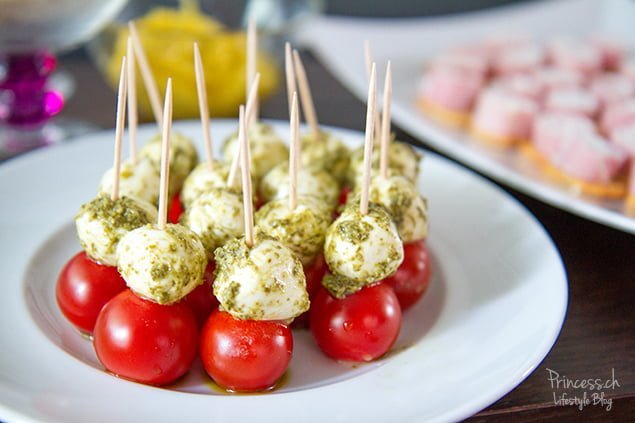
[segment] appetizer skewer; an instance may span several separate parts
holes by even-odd
[[[98,195],[95,199],[82,205],[75,219],[78,238],[84,251],[72,258],[62,271],[57,282],[56,295],[60,308],[69,321],[86,333],[92,333],[98,313],[105,303],[126,287],[116,268],[116,249],[122,237],[130,231],[151,222],[157,215],[156,209],[151,204],[120,195],[119,184],[121,144],[125,122],[125,109],[127,81],[126,74],[126,58],[123,57],[117,101],[114,164],[114,177],[110,193]]]
[[[172,114],[172,83],[168,78],[166,91],[162,133],[160,197],[157,224],[142,226],[126,234],[117,246],[117,260],[118,268],[130,290],[123,291],[104,306],[96,322],[94,334],[94,347],[100,361],[107,370],[121,377],[148,384],[163,385],[173,382],[188,371],[195,357],[198,343],[198,333],[195,316],[190,307],[178,301],[203,282],[206,258],[203,246],[195,234],[183,226],[167,223],[170,137]],[[127,333],[126,342],[121,341],[121,332]]]

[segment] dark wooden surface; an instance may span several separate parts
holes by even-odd
[[[573,421],[635,421],[635,236],[624,233],[580,218],[540,202],[503,186],[513,196],[522,202],[542,223],[553,239],[562,256],[569,277],[569,304],[565,324],[557,342],[546,358],[529,377],[514,390],[475,416],[470,421]],[[75,56],[61,61],[61,68],[71,73],[77,81],[76,94],[71,98],[63,115],[68,118],[79,118],[107,128],[113,126],[114,104],[114,92],[105,85],[97,70],[87,61]],[[321,123],[363,130],[365,112],[364,105],[345,89],[309,54],[304,53],[306,63]],[[613,400],[610,412],[598,405],[587,405],[581,412],[576,406],[559,406],[554,403],[554,392],[548,379],[547,367],[571,379],[609,378],[613,369],[620,388],[604,390],[605,398]],[[287,118],[286,98],[282,92],[262,106],[263,117]],[[400,139],[417,144],[424,143],[396,128]],[[582,395],[582,390],[571,389],[556,390],[557,396],[565,392],[569,396]]]

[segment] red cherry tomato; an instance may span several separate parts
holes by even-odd
[[[200,352],[204,368],[217,384],[229,390],[245,392],[265,390],[271,388],[286,370],[291,359],[293,347],[293,341],[291,331],[288,326],[278,322],[270,321],[241,320],[235,318],[228,313],[216,310],[209,317],[202,331]]]
[[[128,289],[119,294],[104,306],[96,322],[94,333],[94,348],[101,363],[109,371],[121,377],[143,383],[154,385],[164,385],[173,382],[182,376],[190,369],[198,348],[198,330],[193,312],[184,304],[161,305],[138,297]]]
[[[400,303],[402,310],[405,310],[415,304],[425,293],[429,285],[431,274],[430,258],[426,246],[425,241],[421,240],[406,244],[404,244],[404,259],[397,272],[383,281],[392,287]]]
[[[103,306],[111,299],[126,288],[126,284],[115,267],[102,265],[90,259],[85,252],[79,252],[65,266],[59,275],[56,287],[56,298],[61,311],[68,320],[80,330],[88,333],[92,333],[98,315]]]
[[[348,197],[351,192],[351,188],[347,186],[343,186],[340,192],[339,203],[339,205],[343,205],[347,203]]]
[[[213,287],[214,277],[215,263],[214,261],[210,261],[207,266],[204,275],[204,282],[183,298],[182,302],[188,306],[193,311],[197,321],[198,327],[202,328],[210,314],[219,304],[212,291]]]
[[[381,283],[363,289],[342,299],[336,299],[324,288],[320,288],[312,304],[310,318],[310,328],[319,347],[327,355],[337,360],[370,361],[379,357],[387,352],[396,340],[400,330],[401,322],[401,309],[398,301],[392,289],[385,284]]]
[[[312,300],[319,287],[321,286],[321,282],[328,269],[328,267],[325,261],[323,254],[319,254],[312,264],[304,268],[306,279],[306,288],[309,295],[309,299]],[[292,324],[292,327],[297,328],[308,328],[309,324],[309,317],[310,310],[295,318]]]
[[[184,210],[182,204],[180,200],[180,193],[177,193],[172,199],[168,212],[168,221],[175,224],[178,223],[181,216]]]

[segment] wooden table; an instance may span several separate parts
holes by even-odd
[[[569,304],[565,323],[558,340],[546,358],[529,377],[511,392],[489,407],[473,417],[469,421],[541,421],[545,420],[566,421],[635,421],[635,236],[631,235],[588,221],[535,200],[507,187],[502,187],[525,205],[538,219],[551,235],[562,256],[569,280]],[[68,103],[64,117],[82,119],[109,128],[113,126],[115,105],[113,91],[105,85],[97,70],[87,61],[74,56],[61,62],[61,67],[76,77],[77,93]],[[360,130],[364,129],[365,106],[336,81],[310,54],[304,52],[305,64],[313,87],[320,87],[313,90],[321,123]],[[614,390],[605,390],[605,399],[612,399],[611,411],[606,411],[606,407],[587,405],[581,412],[576,406],[559,406],[554,403],[554,392],[549,381],[547,367],[571,379],[610,378],[612,369],[620,386]],[[287,119],[286,96],[282,90],[278,95],[265,103],[262,108],[263,117]],[[399,139],[419,145],[426,145],[395,127]],[[558,396],[564,392],[571,397],[582,392],[573,389],[555,391]]]

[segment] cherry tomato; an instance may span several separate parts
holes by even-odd
[[[92,333],[98,315],[103,306],[111,299],[126,288],[126,284],[115,267],[102,265],[90,259],[85,252],[79,252],[65,266],[59,275],[56,287],[56,298],[61,311],[68,320],[80,330],[88,333]]]
[[[168,221],[175,224],[178,223],[181,216],[184,210],[182,204],[180,200],[180,193],[177,193],[172,199],[168,212]]]
[[[343,205],[347,203],[348,197],[351,192],[351,188],[347,186],[343,186],[340,192],[339,201],[339,205]]]
[[[189,370],[197,352],[198,344],[198,331],[194,315],[190,308],[183,304],[162,305],[142,299],[129,290],[124,290],[104,306],[96,322],[94,333],[94,348],[101,363],[109,371],[121,377],[143,383],[154,385],[164,385],[173,382],[182,376]]]
[[[323,254],[319,254],[311,265],[305,267],[304,270],[306,278],[306,288],[309,295],[309,299],[312,300],[319,287],[321,286],[321,282],[328,269],[328,267],[325,261]],[[309,317],[310,310],[295,318],[292,324],[292,327],[297,328],[308,328],[309,324]]]
[[[215,263],[214,261],[210,261],[207,266],[204,275],[204,282],[183,298],[182,302],[192,309],[196,318],[199,329],[202,328],[210,314],[219,304],[212,291],[213,287],[214,277]]]
[[[387,285],[380,283],[363,289],[342,299],[336,299],[324,288],[320,288],[312,304],[310,318],[310,328],[319,347],[327,355],[337,360],[370,361],[379,357],[388,351],[395,341],[399,333],[401,324],[401,309],[397,298],[392,289]]]
[[[272,321],[241,320],[235,318],[228,313],[215,310],[208,319],[202,331],[200,352],[204,368],[217,384],[229,390],[245,392],[265,390],[274,386],[276,382],[285,372],[291,359],[293,347],[293,341],[291,331],[287,325]]]
[[[404,244],[404,259],[397,272],[383,281],[392,287],[400,303],[402,310],[407,309],[413,305],[424,295],[429,285],[431,274],[430,258],[426,246],[425,241],[421,240],[406,244]]]

